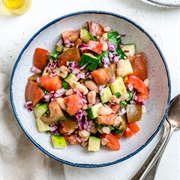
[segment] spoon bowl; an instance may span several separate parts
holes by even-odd
[[[174,130],[176,130],[180,129],[180,94],[176,96],[172,102],[170,106],[169,113],[168,111],[168,116],[167,118],[170,124]]]

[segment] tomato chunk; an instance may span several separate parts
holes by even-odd
[[[25,98],[26,102],[31,101],[32,103],[32,107],[33,107],[40,101],[44,94],[40,87],[37,85],[39,84],[31,80],[28,80],[28,82],[26,86],[25,93]]]
[[[103,44],[97,41],[93,41],[91,40],[89,41],[88,41],[87,45],[89,46],[92,51],[97,53],[100,54],[102,53]]]
[[[108,83],[110,81],[111,77],[108,70],[104,68],[100,68],[100,69],[95,70],[91,72],[91,74],[95,82],[99,85],[104,85]]]
[[[127,124],[127,128],[124,132],[124,135],[128,138],[132,137],[132,136],[140,130],[139,125],[138,127],[137,123],[133,122],[134,123],[129,123]]]
[[[132,123],[128,123],[127,125],[129,129],[135,133],[137,133],[140,129],[138,125],[136,125],[138,124],[134,122]]]
[[[82,99],[79,95],[75,94],[71,95],[70,95],[64,98],[64,102],[67,107],[66,110],[69,115],[74,115],[81,109],[83,105],[80,101]]]
[[[99,23],[93,22],[88,22],[88,28],[90,33],[94,36],[102,36],[104,33],[104,29]]]
[[[40,78],[40,83],[48,92],[55,91],[61,88],[62,87],[62,83],[59,77],[60,76],[55,75],[57,76],[50,77],[49,75],[45,75],[41,77]]]
[[[141,79],[134,75],[128,75],[128,78],[126,82],[132,85],[139,93],[137,96],[138,100],[138,101],[143,100],[145,100],[149,98],[149,94],[148,89],[145,85],[143,81]]]
[[[68,41],[75,43],[73,42],[76,42],[78,40],[80,33],[80,31],[78,30],[68,30],[62,33],[62,37],[64,41],[65,45],[67,40]]]
[[[106,140],[104,141],[108,140],[107,141],[106,145],[112,150],[119,150],[120,148],[120,144],[117,137],[114,135],[110,133],[111,134],[102,134],[100,137],[100,138]]]
[[[145,56],[143,52],[136,54],[133,56],[128,57],[132,66],[133,72],[134,75],[138,77],[142,80],[145,80],[147,77],[147,65]]]
[[[62,53],[59,57],[58,64],[59,66],[66,65],[66,62],[70,60],[72,60],[78,62],[79,62],[81,57],[80,58],[80,53],[78,49],[79,48],[72,47],[74,48],[70,48]]]
[[[40,70],[42,71],[47,65],[49,61],[48,59],[50,54],[46,49],[40,48],[36,48],[34,53],[33,62],[33,66],[34,66]]]

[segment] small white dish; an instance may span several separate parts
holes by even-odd
[[[157,6],[155,7],[168,8],[176,8],[180,7],[180,0],[141,0],[141,1],[146,3],[150,5]]]
[[[150,35],[141,27],[126,17],[111,12],[97,11],[82,11],[69,14],[58,18],[43,27],[36,33],[35,33],[22,50],[14,66],[10,82],[10,98],[13,111],[19,125],[29,139],[43,152],[56,160],[69,165],[86,168],[100,167],[107,166],[127,160],[143,149],[156,135],[161,128],[165,119],[169,107],[171,88],[170,78],[167,65],[164,57],[160,49]],[[72,29],[78,29],[83,26],[86,21],[95,21],[105,26],[110,26],[112,30],[115,30],[122,33],[126,33],[126,38],[124,39],[124,43],[135,43],[137,48],[137,52],[144,51],[147,58],[148,68],[148,77],[150,81],[150,98],[146,103],[147,113],[144,115],[142,120],[137,123],[141,129],[138,133],[131,138],[127,139],[123,138],[120,142],[122,148],[118,151],[113,151],[103,148],[98,152],[88,152],[87,148],[82,147],[79,145],[70,145],[63,150],[58,150],[53,148],[50,141],[50,134],[40,133],[37,131],[33,113],[26,111],[24,93],[28,77],[32,75],[31,71],[33,55],[35,48],[40,47],[47,49],[52,52],[57,41],[61,33],[66,30]]]

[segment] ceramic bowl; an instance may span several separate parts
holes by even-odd
[[[169,107],[170,95],[170,79],[166,62],[160,49],[152,38],[144,29],[134,22],[127,18],[120,15],[109,12],[97,11],[84,11],[69,14],[58,18],[47,24],[34,34],[22,50],[14,66],[10,83],[10,94],[12,109],[19,125],[29,139],[43,152],[56,160],[69,165],[86,168],[101,167],[110,165],[124,161],[130,158],[146,147],[146,146],[156,135],[162,126]],[[46,133],[38,133],[36,127],[34,115],[25,108],[24,92],[28,77],[33,74],[30,71],[32,64],[33,55],[35,48],[40,47],[47,49],[52,52],[57,41],[61,33],[66,30],[73,29],[78,29],[82,27],[86,21],[94,21],[106,26],[110,26],[112,30],[115,30],[122,33],[126,33],[126,38],[123,39],[125,43],[136,43],[137,52],[143,51],[146,54],[148,67],[148,77],[150,81],[150,99],[146,101],[147,113],[144,115],[142,120],[138,122],[141,129],[138,133],[131,138],[127,139],[123,138],[121,140],[121,149],[118,151],[113,151],[103,148],[98,152],[88,152],[87,149],[79,145],[70,145],[62,150],[54,149],[50,141],[50,134]]]

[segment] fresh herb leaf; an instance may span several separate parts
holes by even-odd
[[[120,92],[116,92],[115,95],[118,99],[121,95]]]
[[[50,54],[50,56],[49,60],[57,59],[59,57],[59,53],[56,49],[54,52]]]
[[[118,46],[116,50],[117,53],[120,59],[125,59],[126,57],[126,56],[123,50]]]
[[[62,87],[65,89],[70,89],[70,87],[68,83],[64,81],[63,80]]]
[[[128,90],[127,92],[129,95],[129,96],[126,100],[127,104],[128,103],[132,100],[133,96],[133,94],[134,92]]]
[[[122,101],[121,100],[120,105],[121,110],[122,108],[126,108],[127,104],[127,102],[126,101]]]
[[[114,44],[121,45],[122,43],[122,41],[120,35],[117,31],[112,32],[108,33],[108,38],[107,36],[108,41],[109,41]]]

